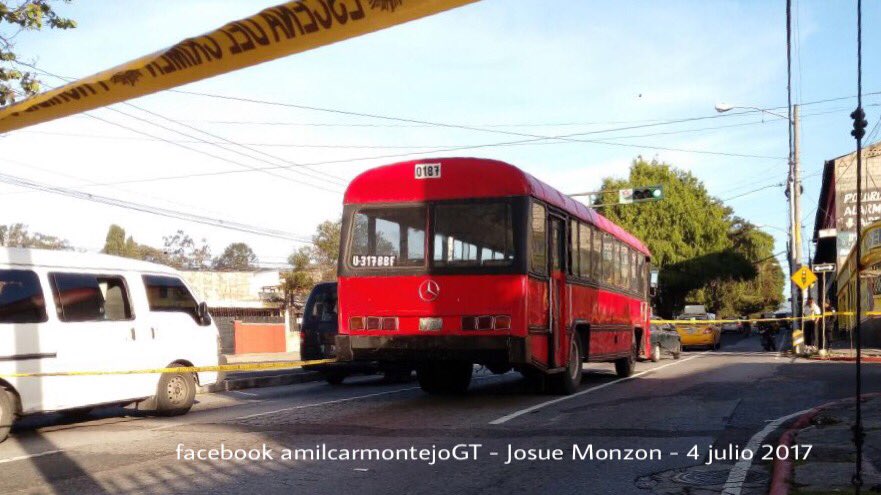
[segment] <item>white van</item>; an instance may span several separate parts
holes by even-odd
[[[143,374],[98,374],[85,376],[9,377],[4,375],[24,373],[54,373],[153,369],[174,366],[214,366],[219,363],[218,332],[207,311],[207,304],[199,302],[177,272],[166,266],[114,256],[30,249],[0,248],[0,441],[4,440],[15,417],[38,412],[66,410],[88,411],[93,406],[149,401],[147,407],[165,416],[188,413],[194,401],[197,385],[209,385],[217,381],[217,373]]]

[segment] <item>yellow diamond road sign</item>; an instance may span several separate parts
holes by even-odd
[[[805,290],[816,282],[817,278],[815,274],[806,266],[803,266],[793,274],[791,278],[794,283],[802,290]]]

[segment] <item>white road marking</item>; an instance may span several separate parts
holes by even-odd
[[[54,450],[33,454],[14,457],[4,459],[0,459],[0,464],[3,464],[23,460],[45,456],[60,453],[64,451],[59,449],[60,450]]]
[[[236,420],[244,420],[289,411],[315,407],[352,401],[361,399],[381,396],[394,394],[402,392],[421,389],[418,387],[410,387],[401,389],[364,395],[351,397],[316,403],[288,407],[271,411],[248,415],[234,418]]]
[[[742,487],[753,461],[753,456],[748,459],[743,458],[736,463],[730,471],[722,495],[741,495]],[[783,423],[790,419],[807,413],[811,409],[807,409],[778,418],[770,422],[760,431],[751,438],[744,449],[746,451],[756,452],[760,445],[768,435],[779,427]]]
[[[259,395],[257,394],[239,391],[232,391],[231,393],[254,397],[259,397]]]
[[[492,421],[488,424],[495,425],[502,424],[523,415],[545,407],[565,401],[608,387],[615,384],[631,380],[650,373],[672,366],[678,365],[709,353],[711,351],[705,351],[696,355],[644,371],[636,374],[599,385],[590,388],[573,394],[534,405],[499,418]]]

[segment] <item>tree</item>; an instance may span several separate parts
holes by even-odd
[[[168,259],[170,265],[178,269],[185,270],[204,270],[210,267],[212,258],[210,252],[210,248],[207,244],[205,239],[201,239],[201,245],[197,246],[194,240],[182,230],[178,230],[172,235],[163,237],[164,245],[164,252]]]
[[[733,216],[731,209],[709,195],[702,183],[690,173],[656,161],[648,162],[639,158],[632,163],[628,179],[605,178],[599,203],[617,203],[617,191],[625,188],[661,185],[664,189],[664,201],[604,207],[602,213],[644,241],[652,252],[654,265],[660,269],[657,308],[660,315],[671,316],[686,303],[703,304],[721,316],[732,316],[776,308],[782,298],[783,282],[782,271],[773,256],[773,238],[745,220]]]
[[[110,226],[107,234],[102,252],[106,254],[131,258],[141,259],[141,246],[134,242],[131,236],[126,237],[126,231],[121,227],[115,224]]]
[[[239,242],[228,245],[220,256],[214,259],[213,264],[213,268],[218,270],[239,271],[251,271],[257,268],[258,259],[254,252],[247,244]]]
[[[54,250],[70,250],[72,248],[67,240],[54,236],[38,233],[30,233],[27,225],[20,223],[6,225],[0,225],[0,246],[8,247],[29,248],[49,249]]]
[[[289,256],[288,261],[292,268],[283,274],[283,283],[287,300],[291,301],[295,298],[300,298],[309,292],[317,281],[331,281],[336,280],[337,263],[339,252],[341,229],[341,220],[335,221],[326,221],[317,226],[311,245],[301,247]]]
[[[34,72],[20,70],[21,64],[32,68],[31,64],[23,63],[15,50],[15,39],[22,31],[37,31],[46,26],[56,29],[71,29],[76,27],[75,21],[59,16],[50,4],[52,0],[25,0],[16,5],[4,0],[0,0],[0,105],[16,102],[16,91],[26,97],[33,95],[40,91],[40,83]],[[17,83],[20,89],[16,90],[13,86]],[[71,0],[62,0],[67,4]]]

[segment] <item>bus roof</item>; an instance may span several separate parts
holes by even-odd
[[[371,169],[359,175],[349,184],[344,197],[344,204],[388,203],[432,200],[519,196],[531,196],[564,210],[614,236],[647,256],[651,255],[646,246],[631,234],[582,203],[571,198],[516,167],[507,163],[495,160],[474,158],[438,158],[402,162]],[[441,164],[441,177],[436,179],[415,179],[415,166],[419,164]]]
[[[0,266],[11,266],[93,270],[108,270],[174,274],[177,272],[172,268],[164,265],[133,259],[102,254],[84,253],[72,251],[17,248],[0,248]]]

